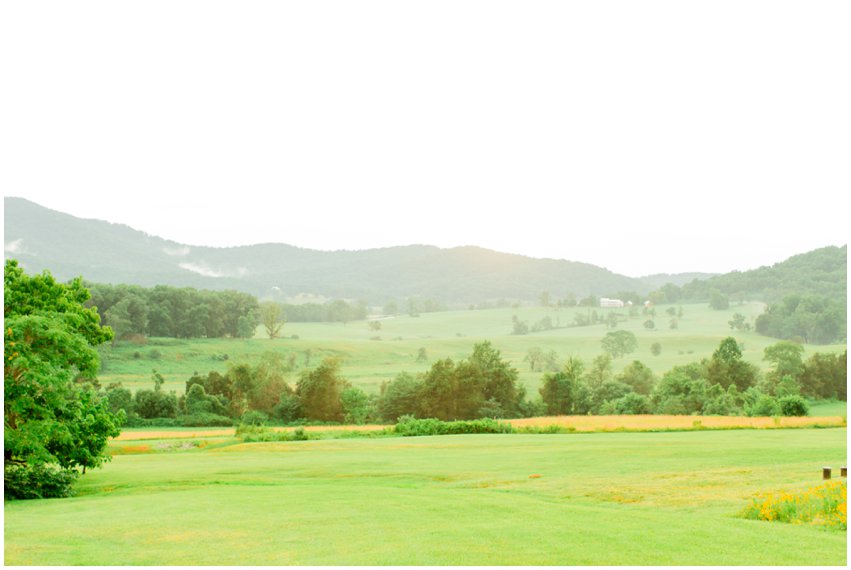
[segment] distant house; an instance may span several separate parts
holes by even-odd
[[[600,308],[624,308],[624,303],[622,300],[616,299],[600,298]]]

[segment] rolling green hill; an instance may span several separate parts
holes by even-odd
[[[742,272],[737,271],[700,280],[695,280],[682,286],[682,297],[686,300],[702,300],[708,298],[710,289],[716,289],[733,298],[757,300],[771,303],[779,300],[788,295],[815,295],[828,297],[844,301],[847,295],[847,244],[840,247],[830,246],[794,256],[773,265]]]

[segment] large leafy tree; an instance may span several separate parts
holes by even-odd
[[[738,391],[743,391],[756,384],[759,372],[757,367],[744,360],[742,351],[736,339],[732,337],[726,337],[721,342],[716,350],[706,364],[705,375],[710,384],[720,384],[725,390],[731,385],[735,385]]]
[[[332,358],[326,358],[319,366],[312,370],[303,372],[297,384],[296,393],[299,399],[304,417],[315,420],[324,421],[343,422],[345,414],[341,398],[343,390],[349,387],[349,383],[340,375],[340,364],[338,359]]]
[[[628,331],[621,330],[607,333],[601,342],[603,350],[616,359],[634,351],[637,347],[637,340],[634,334]]]
[[[76,279],[67,284],[58,283],[48,272],[32,276],[27,276],[14,260],[8,260],[4,269],[4,460],[6,487],[11,478],[19,482],[23,479],[15,474],[26,469],[44,470],[45,465],[69,472],[98,466],[108,459],[105,446],[109,438],[118,435],[122,418],[110,412],[108,402],[97,395],[94,384],[99,362],[96,346],[113,338],[111,329],[100,326],[97,309],[83,307],[90,295],[81,280]]]
[[[589,390],[583,379],[584,366],[581,360],[575,357],[570,357],[559,372],[545,374],[542,380],[542,385],[539,391],[546,408],[546,413],[553,415],[574,415],[588,413],[590,404],[590,395]]]

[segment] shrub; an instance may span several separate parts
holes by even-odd
[[[177,427],[183,425],[181,420],[177,418],[165,418],[161,417],[153,418],[142,418],[135,414],[130,414],[127,418],[125,425],[129,427]]]
[[[173,391],[167,393],[160,390],[138,390],[135,395],[135,411],[141,418],[174,418],[178,409],[176,396]]]
[[[111,413],[116,414],[123,409],[128,416],[134,411],[132,391],[119,385],[111,385],[107,387],[105,394]]]
[[[280,395],[279,403],[274,406],[271,412],[271,416],[286,423],[292,422],[301,417],[301,406],[299,398],[296,395],[285,392]]]
[[[240,419],[240,424],[245,425],[260,426],[265,425],[268,420],[268,416],[261,412],[255,410],[251,410],[244,413]]]
[[[410,416],[403,416],[395,427],[395,431],[398,435],[407,436],[447,435],[468,434],[497,433],[514,433],[512,425],[488,418],[474,420],[452,421],[444,421],[436,419],[417,419]]]
[[[807,416],[809,413],[809,407],[806,401],[800,396],[794,395],[791,395],[780,398],[778,401],[781,415],[786,416]]]
[[[228,417],[210,413],[201,412],[183,416],[181,419],[183,425],[189,427],[224,426],[230,426],[234,425],[234,421]]]
[[[760,395],[754,404],[746,409],[747,415],[753,417],[758,417],[777,416],[780,412],[780,407],[776,399],[767,395]]]
[[[614,413],[620,415],[632,415],[651,414],[653,410],[653,406],[651,400],[647,396],[634,393],[630,393],[618,399],[607,403],[612,404]]]
[[[302,426],[292,431],[275,431],[268,427],[264,426],[242,424],[237,427],[236,433],[245,443],[262,442],[306,441],[312,439]]]
[[[78,471],[46,465],[25,465],[7,464],[4,470],[4,497],[8,500],[21,500],[43,498],[59,498],[71,496],[72,492],[71,487],[78,475]]]
[[[291,432],[292,440],[297,441],[304,441],[308,440],[308,436],[303,427],[299,427]]]

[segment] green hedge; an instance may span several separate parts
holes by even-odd
[[[415,436],[495,433],[514,433],[513,427],[509,424],[497,421],[489,418],[473,420],[453,421],[444,421],[432,418],[426,419],[417,419],[410,416],[403,416],[395,427],[395,433],[404,437]]]

